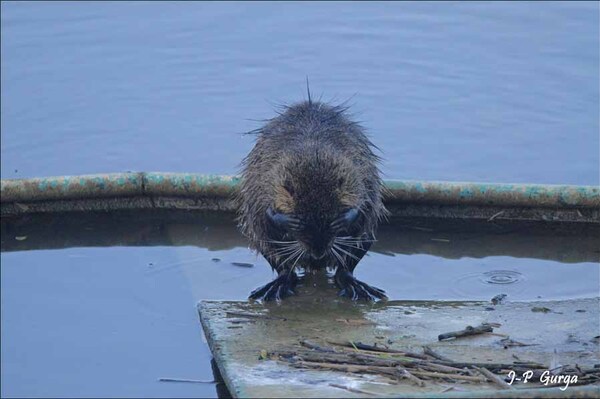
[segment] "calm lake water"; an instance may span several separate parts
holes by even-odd
[[[383,152],[385,178],[599,185],[599,6],[597,2],[493,3],[281,3],[3,2],[1,6],[1,178],[7,178],[130,171],[166,171],[231,174],[252,145],[252,137],[240,135],[274,115],[274,105],[306,99],[305,79],[308,75],[313,95],[337,102],[347,100]],[[200,299],[245,299],[248,291],[272,278],[265,261],[249,252],[232,225],[213,235],[215,227],[171,222],[158,223],[168,239],[149,240],[157,224],[141,223],[119,239],[102,241],[109,233],[85,236],[91,231],[121,224],[101,218],[77,229],[37,231],[29,224],[2,230],[1,303],[1,396],[216,396],[214,384],[158,383],[160,377],[211,379],[210,353],[203,340],[194,305]],[[573,241],[543,241],[547,252],[513,239],[499,250],[491,237],[479,252],[452,243],[480,238],[409,234],[404,242],[388,230],[388,242],[357,267],[359,277],[386,289],[393,299],[486,299],[504,291],[513,300],[556,299],[597,295],[599,268],[592,256],[563,255],[557,248],[573,249]],[[17,235],[35,239],[36,245],[6,248]],[[231,266],[231,261],[254,263],[253,269]],[[511,284],[489,284],[490,279]]]

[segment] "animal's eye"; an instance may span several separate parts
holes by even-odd
[[[292,215],[282,213],[276,211],[269,207],[266,212],[269,220],[278,228],[285,230],[293,230],[295,231],[300,229],[300,223],[299,219]]]
[[[359,211],[355,208],[351,208],[351,209],[344,211],[337,219],[332,222],[331,227],[335,230],[339,230],[346,229],[353,225],[357,220],[359,215]]]
[[[294,196],[294,190],[292,185],[290,181],[288,180],[286,180],[283,186],[286,191],[291,195],[289,196]]]

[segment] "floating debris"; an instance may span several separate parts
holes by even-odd
[[[17,236],[16,235],[15,240],[19,241],[23,241],[27,239],[29,237],[25,236]]]
[[[170,382],[191,383],[202,383],[204,384],[215,383],[218,381],[212,380],[203,380],[189,379],[169,378],[159,378],[159,380],[157,381],[164,382]]]
[[[212,258],[211,261],[215,262],[219,262],[222,260],[219,258]]]
[[[523,343],[513,340],[508,337],[507,338],[501,339],[499,342],[503,345],[504,349],[507,349],[511,347],[518,347],[531,346],[535,346],[539,344],[527,344]]]
[[[532,310],[530,311],[535,312],[546,313],[551,312],[551,309],[550,309],[546,307],[534,307],[530,309]]]
[[[242,262],[231,262],[232,265],[240,267],[250,268],[254,267],[254,264],[250,263]]]

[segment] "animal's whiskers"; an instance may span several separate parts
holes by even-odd
[[[297,241],[295,240],[288,241],[272,240],[258,240],[261,242],[273,243],[278,244],[292,244],[296,243],[297,245]]]
[[[333,248],[334,248],[348,256],[358,261],[361,259],[357,257],[351,253],[344,249],[340,247],[335,244],[333,244]]]
[[[294,251],[286,258],[284,259],[282,263],[280,263],[279,267],[282,268],[287,262],[296,257],[300,258],[304,251],[301,247],[299,247]]]
[[[297,242],[296,244],[293,244],[285,246],[274,251],[273,250],[273,254],[280,256],[283,256],[296,251],[300,246]]]
[[[343,247],[347,247],[353,249],[359,249],[363,250],[363,248],[362,244],[358,243],[353,244],[349,244],[341,242],[335,242],[335,245],[338,245]]]
[[[301,248],[300,252],[296,258],[296,259],[293,264],[288,273],[288,276],[292,274],[291,273],[295,272],[294,271],[297,263],[303,256],[305,252],[302,248]]]
[[[344,236],[340,237],[336,237],[335,239],[336,241],[353,242],[374,242],[378,241],[374,238],[372,239],[364,239],[360,237]]]
[[[335,247],[331,247],[330,250],[330,251],[335,257],[338,261],[339,262],[339,266],[343,268],[346,268],[346,265],[343,257],[336,251]]]

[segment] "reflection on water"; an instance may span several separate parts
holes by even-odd
[[[383,281],[380,285],[389,287],[389,281],[408,282],[408,286],[393,286],[387,289],[393,297],[409,298],[416,295],[422,298],[433,291],[436,299],[486,299],[498,293],[490,290],[496,286],[515,285],[511,293],[523,293],[522,299],[534,299],[538,295],[561,297],[563,289],[580,290],[578,296],[589,295],[587,278],[597,275],[597,268],[589,266],[600,259],[597,243],[600,226],[571,224],[466,222],[461,220],[395,219],[381,226],[373,249],[358,267],[357,273],[368,281]],[[2,236],[1,243],[3,252],[86,247],[184,247],[189,254],[170,261],[149,261],[144,275],[157,278],[168,273],[185,271],[192,284],[199,279],[204,280],[205,267],[219,272],[210,276],[224,291],[242,298],[246,290],[239,285],[270,271],[266,261],[249,250],[247,240],[238,232],[233,215],[188,211],[145,210],[102,213],[28,215],[3,219],[1,225]],[[588,270],[567,280],[558,277],[560,271],[569,265],[572,270]],[[433,274],[426,278],[429,288],[424,290],[414,283],[422,280],[427,273]],[[448,286],[446,278],[456,283]],[[202,291],[202,298],[211,298]]]
[[[99,246],[192,246],[217,251],[248,247],[247,240],[238,232],[233,214],[213,214],[204,212],[165,210],[144,210],[131,212],[52,214],[27,215],[18,217],[4,218],[1,225],[3,235],[1,241],[3,251]],[[459,259],[466,256],[475,258],[506,255],[516,257],[546,259],[565,263],[596,262],[600,256],[595,237],[600,233],[600,227],[594,225],[522,223],[462,221],[442,220],[438,221],[418,218],[406,219],[394,218],[390,223],[380,226],[377,240],[371,252],[389,256],[419,254],[428,254],[451,259]],[[199,260],[201,256],[163,265],[156,265],[155,269],[169,269]],[[500,283],[504,279],[511,279],[510,272],[489,276],[490,282]],[[244,262],[230,260],[238,265],[247,266]]]

